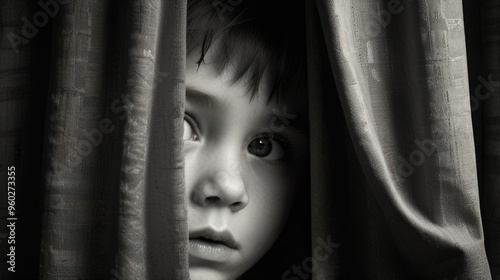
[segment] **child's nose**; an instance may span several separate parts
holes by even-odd
[[[232,212],[237,212],[245,208],[249,201],[246,187],[239,168],[225,166],[209,172],[198,184],[193,191],[191,198],[193,202],[203,207],[212,206],[226,206],[230,208]]]

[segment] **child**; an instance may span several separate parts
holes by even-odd
[[[298,193],[308,189],[308,162],[307,105],[303,27],[301,3],[284,2],[192,0],[188,2],[188,16],[186,82],[186,98],[184,132],[185,171],[189,230],[189,268],[191,279],[236,279],[252,267],[265,255],[280,236]],[[306,227],[300,231],[310,232],[310,228]]]

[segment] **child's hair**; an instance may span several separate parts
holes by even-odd
[[[269,71],[271,76],[269,101],[274,96],[278,99],[283,97],[287,92],[305,84],[305,67],[304,2],[299,0],[280,1],[272,0],[189,0],[187,10],[187,51],[189,55],[194,50],[200,50],[198,65],[204,62],[204,58],[211,46],[217,41],[218,47],[215,54],[217,69],[221,72],[229,66],[234,68],[234,74],[233,81],[238,81],[248,72],[249,76],[248,85],[253,97],[257,92],[265,71]]]

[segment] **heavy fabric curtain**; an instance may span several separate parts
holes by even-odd
[[[493,133],[498,123],[489,117],[495,110],[494,92],[498,92],[497,70],[470,78],[472,90],[469,90],[465,33],[469,21],[478,20],[476,13],[464,22],[462,1],[316,1],[316,6],[309,9],[310,23],[316,19],[314,26],[309,28],[311,49],[318,50],[324,43],[355,152],[356,176],[365,175],[350,184],[353,213],[352,219],[357,227],[355,242],[363,241],[361,248],[366,270],[355,276],[377,279],[490,279],[490,272],[498,271],[498,244],[494,244],[498,236],[498,186],[495,180],[494,137],[487,134],[478,135],[477,141],[484,143],[476,152],[483,157],[483,168],[477,169],[469,95],[472,94],[472,109],[488,104],[478,122],[485,127],[489,118],[488,133]],[[336,184],[336,179],[323,176],[331,170],[320,155],[333,143],[329,140],[319,140],[328,125],[331,108],[321,81],[317,79],[326,71],[318,66],[325,58],[310,53],[310,80],[311,108],[320,110],[311,110],[312,118],[311,139],[322,144],[311,146],[313,171],[317,168],[324,169],[318,183],[312,182],[312,192],[324,197],[332,197],[332,188],[345,188]],[[499,19],[492,15],[493,2],[483,2],[482,35],[483,45],[492,49],[491,24]],[[322,214],[313,221],[313,236],[342,230]],[[345,209],[333,206],[326,200],[313,201],[313,212],[343,215]],[[331,263],[318,267],[318,277],[332,280],[343,273]],[[498,61],[489,53],[481,53],[482,60],[498,65]],[[483,202],[483,222],[480,213],[479,190],[485,195]],[[483,232],[487,238],[490,266],[486,257]],[[478,186],[478,170],[483,177],[481,190]],[[476,27],[473,21],[470,25],[472,33]]]
[[[499,1],[415,0],[319,0],[305,2],[310,133],[311,197],[311,227],[300,229],[311,232],[310,258],[304,259],[313,264],[307,275],[315,279],[500,279],[500,136]],[[186,2],[181,0],[136,0],[40,1],[0,0],[2,34],[0,111],[2,115],[0,165],[3,185],[7,187],[8,167],[15,166],[15,208],[8,208],[7,188],[1,191],[2,220],[15,216],[15,273],[9,271],[11,227],[2,226],[0,279],[188,279],[187,220],[184,186],[182,127],[184,107],[184,74],[186,46]],[[336,243],[328,258],[319,260],[313,253],[324,239]]]

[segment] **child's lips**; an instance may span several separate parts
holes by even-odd
[[[231,259],[235,251],[236,250],[232,249],[221,243],[212,243],[205,241],[201,239],[189,239],[189,254],[190,258],[199,259],[206,261],[219,262],[226,262]]]
[[[189,237],[189,249],[190,257],[205,260],[217,262],[224,262],[230,260],[234,253],[235,253],[239,246],[232,236],[229,231],[216,231],[210,228],[206,228],[204,229],[190,232]]]
[[[238,249],[239,246],[230,232],[226,230],[224,231],[217,231],[211,228],[205,228],[200,230],[192,231],[189,234],[189,239],[198,239],[204,241],[208,243],[218,243],[226,246],[232,249]]]

